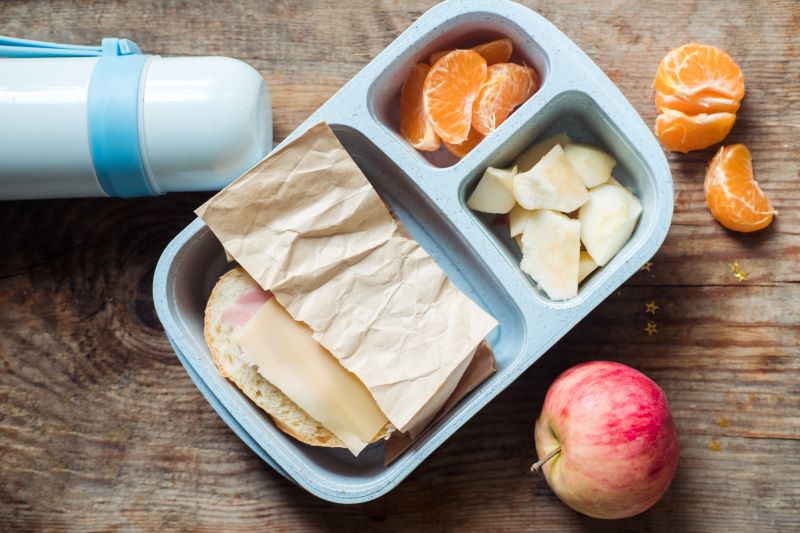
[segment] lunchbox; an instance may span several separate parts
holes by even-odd
[[[666,158],[647,126],[613,83],[574,43],[536,12],[507,0],[452,0],[432,7],[278,146],[283,146],[320,121],[326,122],[404,226],[461,289],[498,320],[499,325],[487,339],[494,351],[498,371],[473,391],[394,462],[383,465],[383,444],[373,444],[356,459],[347,450],[309,447],[284,434],[232,384],[217,372],[203,338],[203,312],[209,294],[218,277],[229,268],[222,246],[200,219],[193,221],[167,246],[156,268],[153,289],[155,305],[170,342],[195,383],[226,423],[271,467],[311,493],[331,502],[356,503],[375,499],[393,489],[448,438],[546,352],[557,341],[653,256],[667,235],[673,208],[672,180]],[[581,284],[578,296],[565,302],[552,302],[519,268],[519,252],[490,216],[477,214],[466,207],[466,199],[487,166],[504,167],[534,141],[564,131],[577,141],[597,144],[613,154],[618,163],[613,175],[639,197],[644,210],[632,237],[614,259]],[[396,110],[400,87],[411,66],[426,59],[431,52],[502,37],[512,38],[516,60],[535,67],[543,79],[540,90],[461,161],[418,153],[399,135]]]

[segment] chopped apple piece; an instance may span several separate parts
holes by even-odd
[[[520,234],[513,237],[518,246],[521,251],[522,249],[522,235]]]
[[[599,266],[603,266],[621,249],[631,236],[642,210],[642,206],[638,199],[624,188],[611,184],[605,184],[589,190],[589,200],[581,207],[579,215],[581,230],[581,240],[592,258]]]
[[[563,148],[566,157],[587,188],[591,188],[607,182],[611,177],[612,170],[617,163],[615,159],[605,152],[593,146],[578,144],[571,144]]]
[[[570,212],[582,206],[588,199],[588,191],[566,158],[560,145],[556,145],[529,171],[517,174],[514,180],[513,189],[517,202],[523,207],[530,210],[537,209],[550,209],[563,212]]]
[[[523,255],[520,267],[537,282],[552,300],[564,300],[577,296],[579,271],[580,243],[580,222],[565,215],[549,210],[538,210],[529,219],[522,237],[522,249]]]
[[[543,156],[549,152],[555,145],[560,145],[563,147],[571,143],[571,139],[564,133],[562,133],[543,140],[533,145],[520,154],[517,158],[515,162],[520,172],[525,172],[529,170],[539,162]]]
[[[519,205],[515,205],[511,210],[508,215],[510,235],[512,237],[522,234],[527,223],[534,211],[528,210]]]
[[[580,283],[590,274],[599,267],[592,258],[587,251],[583,250],[580,253],[579,261],[578,276],[578,283]]]
[[[517,166],[507,169],[500,169],[492,167],[488,167],[475,189],[468,199],[467,204],[471,209],[486,213],[502,214],[507,213],[514,207],[516,202],[513,192],[513,182],[517,172]]]

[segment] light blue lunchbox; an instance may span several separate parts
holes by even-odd
[[[356,503],[375,499],[393,489],[439,446],[653,256],[667,235],[673,208],[672,180],[666,158],[651,132],[617,88],[579,48],[545,19],[525,7],[506,0],[447,1],[429,10],[289,136],[284,145],[318,122],[325,121],[410,233],[442,267],[454,283],[497,319],[500,325],[487,339],[494,349],[498,371],[476,389],[393,463],[384,467],[382,445],[373,445],[355,459],[345,450],[317,448],[303,445],[277,429],[265,414],[217,372],[206,347],[202,332],[204,306],[216,279],[229,268],[222,247],[201,220],[195,220],[168,245],[157,266],[153,288],[156,307],[165,331],[187,371],[217,412],[254,451],[280,473],[320,498],[339,503]],[[577,297],[565,302],[551,302],[519,268],[518,253],[506,236],[507,229],[494,226],[491,219],[468,210],[464,201],[487,166],[504,167],[536,140],[564,131],[575,140],[604,146],[619,161],[613,176],[634,190],[645,208],[632,238],[611,261],[582,284]],[[468,41],[487,40],[505,35],[513,40],[516,60],[534,66],[543,78],[540,90],[462,160],[455,162],[442,155],[422,156],[399,135],[395,112],[400,87],[410,67],[432,53]]]

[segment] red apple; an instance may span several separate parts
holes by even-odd
[[[594,361],[572,367],[560,375],[548,390],[542,411],[535,428],[535,440],[539,461],[532,469],[541,466],[548,484],[561,500],[575,510],[595,518],[614,519],[633,516],[644,511],[657,502],[669,486],[677,467],[679,448],[675,427],[665,395],[658,385],[637,370],[618,363]]]

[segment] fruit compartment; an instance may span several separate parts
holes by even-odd
[[[535,39],[514,21],[497,13],[487,11],[466,13],[448,19],[440,25],[428,31],[417,39],[417,43],[395,59],[375,78],[367,93],[369,111],[374,120],[389,131],[396,142],[406,151],[413,154],[415,160],[430,167],[446,168],[457,164],[461,159],[449,153],[443,145],[435,152],[418,151],[400,135],[399,101],[401,88],[412,66],[421,62],[427,63],[431,52],[460,48],[469,48],[475,45],[506,37],[512,39],[513,51],[510,61],[535,68],[541,79],[540,90],[512,113],[508,119],[530,107],[531,102],[538,100],[537,96],[547,84],[549,76],[549,63],[547,54]],[[497,130],[477,146],[488,144],[498,137]],[[499,130],[507,129],[501,125]],[[465,157],[472,156],[473,151]]]
[[[462,208],[478,220],[483,231],[490,236],[505,260],[514,264],[516,274],[525,279],[532,295],[540,304],[555,307],[568,307],[578,305],[585,301],[593,291],[605,284],[610,276],[618,267],[629,259],[634,251],[641,246],[659,214],[649,207],[656,204],[656,179],[651,168],[644,163],[632,141],[589,94],[579,91],[569,91],[558,94],[516,132],[514,146],[501,147],[467,178],[461,184],[459,195]],[[509,236],[507,224],[503,224],[501,216],[473,211],[465,202],[488,166],[503,168],[513,165],[517,156],[529,146],[559,133],[566,133],[574,142],[597,146],[612,155],[618,162],[612,174],[623,186],[628,187],[643,205],[643,210],[633,234],[620,251],[604,267],[599,267],[581,283],[576,297],[566,301],[552,301],[519,266],[522,255],[517,243]]]

